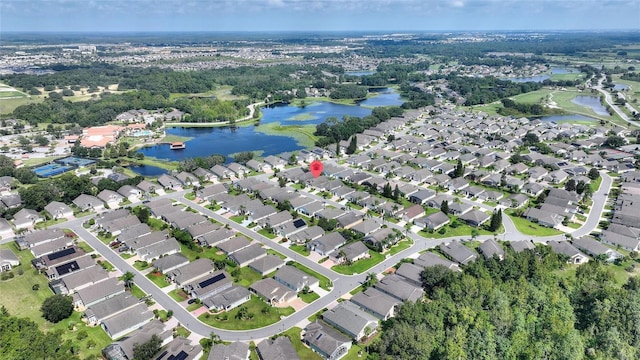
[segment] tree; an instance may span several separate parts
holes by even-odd
[[[241,164],[246,164],[248,161],[253,159],[255,154],[253,152],[249,151],[244,151],[246,152],[240,152],[234,155],[233,156],[234,161]]]
[[[45,319],[53,323],[58,323],[58,322],[67,318],[72,314],[74,308],[73,303],[73,298],[65,295],[57,294],[45,299],[41,307],[41,311]]]
[[[457,162],[454,172],[454,176],[452,177],[457,178],[462,177],[464,174],[465,169],[460,159],[458,159]]]
[[[599,171],[595,168],[591,168],[588,173],[588,175],[589,179],[594,180],[598,179],[600,176]]]
[[[292,153],[289,158],[288,160],[288,164],[290,165],[294,165],[298,163],[297,155],[294,153]]]
[[[371,273],[368,273],[364,282],[363,285],[364,288],[368,288],[374,286],[378,281],[377,276],[375,273],[369,272]]]
[[[393,191],[391,187],[390,183],[387,182],[383,187],[383,190],[382,195],[387,198],[392,198],[393,196]]]
[[[608,147],[611,148],[617,148],[623,146],[625,143],[625,139],[619,136],[615,135],[608,137],[603,144],[603,145]]]
[[[149,218],[150,216],[150,212],[148,208],[146,207],[139,207],[137,210],[136,215],[140,222],[143,223],[148,223]]]
[[[489,231],[494,232],[498,230],[502,224],[502,213],[501,209],[497,209],[499,210],[493,212],[490,222],[489,227]]]
[[[355,153],[357,150],[357,137],[356,135],[352,135],[350,143],[346,150],[346,154],[350,155]]]
[[[396,183],[396,185],[393,192],[393,200],[398,201],[402,195],[402,194],[399,189],[398,185]]]
[[[124,281],[126,289],[127,288],[131,288],[131,287],[133,284],[133,280],[135,276],[135,274],[129,271],[126,271],[122,276],[122,280]]]
[[[576,189],[576,181],[573,179],[569,179],[565,184],[565,190],[570,191],[575,191]]]
[[[523,140],[524,144],[530,146],[538,144],[540,142],[539,138],[535,133],[529,132],[523,137]]]
[[[155,354],[159,352],[162,344],[162,340],[154,333],[149,341],[141,344],[135,343],[133,346],[133,356],[134,360],[149,360],[153,358]]]
[[[341,155],[340,150],[340,143],[338,142],[337,141],[335,151],[337,159],[338,157],[339,159]]]
[[[448,202],[447,200],[443,200],[441,204],[440,209],[444,214],[449,214],[449,207]]]

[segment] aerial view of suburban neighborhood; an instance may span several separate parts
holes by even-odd
[[[514,2],[498,11],[497,2],[480,0],[448,1],[375,1],[317,2],[304,1],[184,2],[169,0],[150,2],[6,1],[0,7],[0,359],[208,360],[605,359],[640,360],[640,3],[584,1],[593,22],[557,24],[557,16],[573,17],[575,10],[547,0]],[[498,12],[505,18],[504,28],[481,19]]]

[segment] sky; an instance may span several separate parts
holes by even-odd
[[[2,32],[122,32],[251,31],[449,31],[483,30],[640,30],[640,0],[0,0],[0,42]]]

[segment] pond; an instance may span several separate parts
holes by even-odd
[[[542,121],[558,123],[561,122],[569,122],[573,121],[584,122],[584,121],[593,122],[598,121],[598,119],[582,115],[576,114],[572,114],[568,115],[557,115],[547,116],[539,118]]]
[[[571,100],[572,103],[586,107],[591,108],[596,114],[604,116],[611,116],[607,110],[601,103],[599,97],[591,96],[578,96]]]
[[[346,70],[345,75],[356,76],[360,76],[371,75],[375,73],[377,71],[362,70],[358,70],[360,71],[347,71]]]
[[[156,166],[150,165],[138,165],[134,166],[131,166],[128,168],[137,174],[144,176],[160,176],[160,175],[168,173],[168,170]]]
[[[621,91],[624,90],[628,90],[629,88],[629,86],[625,84],[615,83],[614,86],[613,90]]]
[[[286,104],[276,104],[261,108],[262,116],[258,126],[250,125],[245,125],[237,127],[204,127],[184,128],[178,127],[166,129],[166,134],[192,138],[185,143],[186,148],[182,150],[170,150],[168,144],[160,144],[139,149],[146,156],[165,160],[178,161],[195,157],[202,157],[214,154],[221,154],[226,156],[243,151],[252,151],[257,152],[262,156],[274,155],[284,152],[299,150],[303,148],[294,138],[281,135],[273,135],[260,132],[260,127],[268,124],[285,126],[296,125],[309,126],[312,133],[314,126],[323,122],[328,118],[333,117],[340,119],[344,116],[364,117],[372,113],[371,107],[382,106],[401,105],[403,101],[395,90],[390,88],[374,89],[379,95],[365,100],[356,105],[346,105],[320,101],[310,103],[303,107],[294,106]],[[146,176],[148,171],[155,170],[143,168],[130,168],[138,173]]]

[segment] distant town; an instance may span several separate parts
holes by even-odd
[[[453,33],[380,35],[349,37],[321,33],[326,38],[212,39],[191,45],[169,35],[160,43],[122,34],[102,43],[46,38],[29,44],[7,36],[0,48],[0,290],[1,320],[32,327],[43,337],[32,357],[124,360],[143,359],[299,359],[556,358],[575,352],[575,359],[637,358],[640,293],[637,279],[640,244],[640,197],[638,88],[640,55],[636,34]],[[6,357],[21,359],[30,351],[15,345]],[[317,159],[324,165],[320,176],[314,176],[308,166]]]

